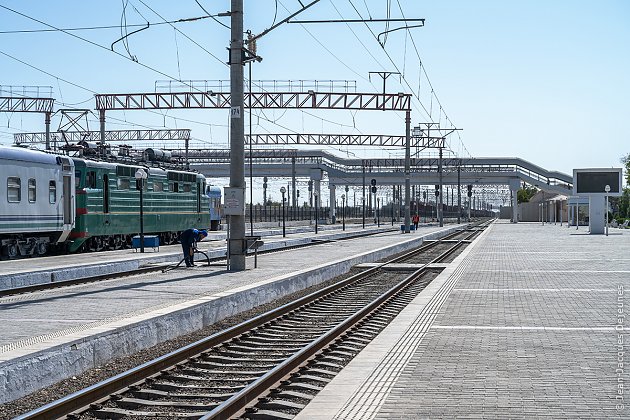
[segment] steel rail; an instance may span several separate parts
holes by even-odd
[[[168,267],[172,266],[173,262],[164,264],[157,264],[153,266],[140,268],[131,270],[99,275],[94,275],[73,279],[16,287],[8,289],[0,289],[0,298],[34,292],[55,289],[81,284],[86,284],[123,277],[144,274],[157,271],[161,271]],[[312,242],[300,244],[285,246],[279,248],[259,250],[258,255],[271,253],[318,245],[328,242],[328,240],[313,240]],[[354,233],[342,238],[335,239],[336,241],[354,239],[383,233],[383,231],[375,231]],[[225,256],[208,258],[210,262],[216,262],[225,261]]]
[[[202,420],[217,419],[227,419],[245,409],[250,402],[256,399],[309,360],[337,338],[346,332],[355,325],[360,322],[403,290],[412,282],[421,276],[427,268],[427,263],[421,268],[415,271],[401,282],[355,313],[320,337],[250,384],[201,418]]]

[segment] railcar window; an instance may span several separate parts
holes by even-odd
[[[80,188],[81,186],[81,178],[82,174],[80,170],[75,170],[75,188]]]
[[[191,192],[191,185],[189,184],[184,184],[183,187],[183,191],[186,192]]]
[[[21,179],[18,177],[7,177],[7,198],[9,202],[21,202]]]
[[[68,158],[61,158],[62,160],[62,170],[65,171],[69,171],[71,170],[70,161]]]
[[[36,202],[36,180],[32,178],[28,180],[28,200],[31,204],[32,203]]]
[[[154,181],[153,184],[153,191],[156,192],[162,192],[163,190],[163,186],[162,182]]]
[[[179,184],[178,182],[174,182],[172,185],[172,191],[175,192],[179,192]]]
[[[52,180],[50,180],[49,183],[49,203],[51,204],[55,204],[56,202],[56,181]]]
[[[129,190],[130,186],[130,180],[127,178],[118,178],[117,181],[117,185],[119,190]]]
[[[96,188],[96,179],[97,179],[95,171],[89,171],[88,173],[87,171],[86,183],[86,187],[89,188]]]

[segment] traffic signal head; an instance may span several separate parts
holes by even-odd
[[[376,179],[371,179],[371,184],[373,187],[376,186]]]
[[[377,190],[376,186],[372,186],[371,188],[371,192],[375,194],[376,194]]]
[[[439,185],[435,185],[435,195],[437,198],[440,194],[440,187]]]

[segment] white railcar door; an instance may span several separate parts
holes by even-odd
[[[58,241],[62,242],[66,240],[74,226],[75,220],[75,194],[74,190],[75,186],[74,178],[75,178],[73,162],[69,158],[61,157],[62,165],[62,193],[61,202],[63,214],[63,231],[61,236]]]

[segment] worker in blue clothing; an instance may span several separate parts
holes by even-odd
[[[184,260],[187,267],[194,267],[194,251],[196,243],[203,240],[208,235],[206,230],[200,230],[192,228],[182,231],[180,239],[182,246],[184,256]]]

